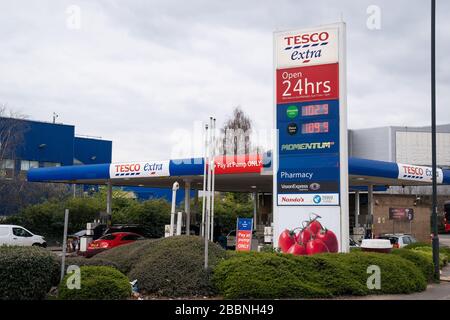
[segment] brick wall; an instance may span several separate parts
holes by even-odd
[[[431,210],[430,205],[426,202],[419,202],[415,205],[416,196],[412,195],[400,195],[374,194],[374,232],[376,236],[383,233],[411,233],[418,241],[430,241],[430,218]],[[396,208],[412,208],[414,211],[414,219],[411,223],[407,221],[397,221],[389,220],[389,207]]]

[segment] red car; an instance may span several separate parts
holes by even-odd
[[[91,257],[101,252],[115,247],[134,242],[138,240],[142,240],[145,238],[140,235],[135,233],[127,232],[117,232],[115,233],[107,234],[92,242],[88,246],[86,253],[86,257]]]

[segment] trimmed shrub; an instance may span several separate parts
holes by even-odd
[[[118,269],[119,269],[116,263],[112,262],[112,261],[101,258],[95,259],[90,259],[82,257],[68,257],[67,259],[66,257],[65,267],[67,271],[68,266],[73,265],[80,266],[78,267],[87,266],[105,266],[112,267]]]
[[[282,298],[325,298],[343,295],[354,295],[408,293],[425,290],[427,283],[422,271],[411,262],[395,255],[360,252],[356,252],[345,254],[322,254],[311,256],[297,256],[282,254],[250,252],[252,253],[241,253],[220,262],[214,270],[212,281],[222,295],[226,298],[234,299],[253,298],[263,299]],[[366,269],[372,265],[379,266],[381,271],[381,290],[369,290],[367,286],[367,280],[369,276]]]
[[[143,253],[132,268],[128,275],[130,279],[137,279],[139,289],[146,293],[164,296],[210,295],[214,293],[213,287],[210,282],[210,270],[204,270],[204,242],[203,238],[195,236],[178,236],[161,239],[150,243],[151,247],[139,248]],[[209,247],[209,265],[211,268],[226,257],[226,251],[216,244],[210,242]],[[136,255],[138,251],[136,247]]]
[[[431,247],[431,244],[428,242],[414,242],[416,243],[412,243],[405,246],[404,249],[413,249],[419,247]]]
[[[445,254],[446,255],[448,259],[446,260],[449,260],[450,258],[450,248],[445,246],[440,246],[440,249],[439,250],[441,254]]]
[[[58,285],[60,275],[59,264],[55,256],[51,252],[39,247],[32,247],[0,246],[0,299],[5,300],[33,300],[44,299],[52,286]]]
[[[433,261],[433,255],[432,248],[430,247],[417,247],[413,249],[410,249],[410,251],[412,251],[423,254],[425,256],[426,256]],[[439,265],[441,269],[448,264],[448,256],[441,250],[439,250]]]
[[[427,281],[432,281],[434,278],[434,267],[432,259],[432,256],[416,250],[410,250],[401,248],[403,249],[394,249],[391,254],[397,255],[412,262],[421,270]]]
[[[58,298],[64,300],[112,300],[127,299],[131,294],[131,286],[127,277],[119,271],[111,267],[103,266],[84,266],[80,268],[81,278],[80,289],[69,289],[67,283],[71,274],[65,276],[58,289]]]
[[[432,259],[432,245],[429,243],[422,242],[418,242],[416,243],[410,244],[404,247],[405,249],[416,250],[424,253]],[[439,248],[440,268],[447,265],[450,258],[450,248],[445,246],[440,246]]]
[[[134,266],[137,263],[149,253],[153,250],[153,245],[163,239],[154,240],[152,239],[135,242],[110,249],[100,253],[89,259],[94,264],[98,261],[108,261],[114,264],[119,270],[125,274],[128,274]]]

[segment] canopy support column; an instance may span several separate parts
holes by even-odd
[[[360,193],[359,191],[355,191],[355,227],[359,227],[359,223],[360,207]]]
[[[374,224],[373,207],[373,186],[374,185],[370,184],[368,186],[368,217],[369,217],[368,221],[370,226],[369,227],[371,231],[371,238],[375,237],[374,236],[374,232],[373,228]]]
[[[184,180],[185,184],[185,203],[186,223],[186,235],[190,235],[190,221],[191,197],[191,182],[189,179],[185,179],[187,180]]]
[[[107,220],[108,218],[107,225],[109,226],[111,225],[112,217],[112,186],[111,181],[108,181],[107,184],[107,201],[106,206]]]
[[[256,192],[253,192],[253,230],[256,230],[257,220],[257,215],[258,197],[258,192],[254,191]]]

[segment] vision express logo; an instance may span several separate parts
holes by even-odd
[[[321,187],[322,186],[318,183],[304,184],[294,183],[281,183],[279,187],[280,191],[283,192],[288,192],[294,190],[300,192],[307,192],[318,191]]]
[[[334,144],[334,142],[311,142],[311,143],[291,144],[284,144],[281,146],[281,150],[284,151],[290,151],[307,150],[326,149],[330,149]]]

